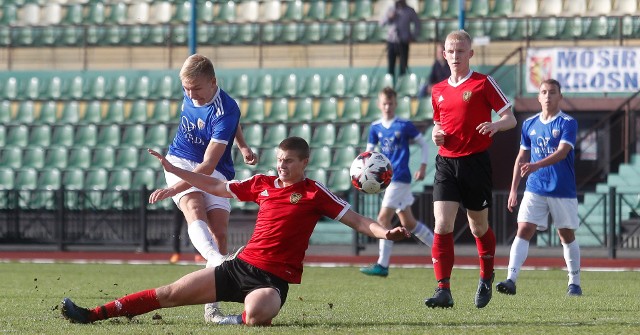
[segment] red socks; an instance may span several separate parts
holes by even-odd
[[[450,287],[449,279],[451,276],[455,256],[454,251],[454,244],[453,233],[443,234],[439,234],[435,233],[432,248],[432,260],[436,279],[438,282],[438,287],[449,289]]]
[[[496,245],[496,239],[493,231],[490,226],[486,233],[481,237],[475,237],[479,257],[480,269],[480,277],[484,280],[489,280],[494,272],[494,260]]]
[[[91,321],[101,320],[116,317],[125,316],[129,318],[161,308],[157,298],[155,289],[150,289],[129,295],[95,308],[90,311],[91,312],[90,317]]]

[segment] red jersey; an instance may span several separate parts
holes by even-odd
[[[340,220],[350,207],[348,203],[335,195],[322,184],[307,178],[293,185],[282,187],[276,184],[278,177],[258,174],[246,180],[229,182],[227,187],[234,197],[241,201],[255,201],[259,206],[254,231],[246,246],[238,256],[243,261],[283,279],[290,283],[300,284],[303,270],[303,262],[312,232],[321,217],[326,216],[335,220]]]
[[[439,149],[439,155],[450,158],[466,156],[487,150],[492,142],[492,138],[487,135],[482,135],[476,130],[477,126],[484,122],[491,122],[492,118],[491,111],[495,111],[500,114],[507,110],[512,104],[498,86],[492,77],[479,73],[471,71],[468,76],[454,86],[449,80],[440,82],[433,86],[432,93],[432,103],[434,111],[433,117],[434,123],[439,124],[445,133],[445,142]]]

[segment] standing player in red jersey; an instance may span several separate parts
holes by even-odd
[[[451,74],[449,80],[438,83],[432,88],[432,102],[434,110],[432,140],[439,148],[436,160],[436,171],[433,190],[435,226],[432,256],[434,271],[438,286],[433,296],[425,300],[425,304],[429,307],[451,308],[454,304],[450,289],[450,279],[454,262],[454,243],[453,232],[456,215],[461,202],[466,209],[470,229],[475,238],[480,262],[480,280],[474,301],[477,308],[484,308],[489,302],[492,295],[492,284],[494,276],[494,259],[496,242],[494,233],[488,224],[488,209],[491,205],[492,197],[492,174],[489,154],[487,150],[491,144],[493,135],[500,131],[504,131],[515,127],[516,121],[511,108],[511,103],[502,92],[493,78],[470,70],[470,59],[473,55],[471,36],[463,30],[451,32],[446,38],[444,56],[450,66]],[[492,109],[500,116],[499,120],[492,122]]]
[[[280,142],[277,152],[277,176],[258,175],[241,181],[223,181],[207,175],[192,172],[176,167],[154,150],[148,151],[160,160],[165,170],[178,176],[190,184],[206,192],[228,198],[234,197],[242,201],[252,201],[260,204],[254,231],[246,246],[236,256],[215,267],[206,268],[186,275],[172,284],[132,294],[90,310],[76,306],[69,298],[64,298],[61,309],[64,317],[72,322],[88,323],[120,316],[132,317],[162,308],[201,304],[217,301],[227,301],[244,303],[244,312],[240,315],[225,316],[218,324],[270,325],[286,301],[289,284],[300,284],[303,270],[303,261],[312,231],[321,217],[327,216],[341,222],[362,233],[375,238],[397,240],[409,237],[409,233],[402,226],[388,230],[378,223],[351,210],[349,204],[332,193],[322,184],[305,177],[305,169],[309,161],[310,151],[306,141],[298,137],[290,137]],[[155,190],[148,199],[151,203],[173,196],[177,191],[172,188]]]

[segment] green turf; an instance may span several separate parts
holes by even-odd
[[[452,284],[455,307],[449,310],[431,309],[424,306],[423,300],[432,294],[434,286],[432,269],[391,269],[389,277],[383,279],[362,276],[356,268],[306,268],[302,285],[292,285],[287,303],[274,321],[274,327],[252,328],[240,326],[215,326],[203,324],[202,306],[190,306],[156,311],[133,319],[119,318],[88,325],[71,324],[61,317],[58,305],[62,297],[68,296],[81,306],[93,307],[132,292],[165,284],[196,268],[192,266],[160,265],[51,264],[30,264],[4,263],[0,266],[0,333],[31,334],[253,334],[492,334],[631,334],[640,332],[640,274],[636,272],[582,272],[584,296],[577,298],[565,297],[566,273],[560,270],[538,271],[524,271],[520,277],[517,296],[506,296],[496,293],[487,308],[479,310],[473,306],[473,297],[477,283],[477,270],[454,269]],[[235,303],[222,303],[226,312],[240,313],[243,306]],[[506,270],[499,270],[496,277],[503,280]],[[151,319],[157,313],[162,320]]]

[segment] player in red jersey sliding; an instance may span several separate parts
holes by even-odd
[[[300,284],[303,270],[303,261],[312,231],[321,217],[326,216],[337,220],[366,235],[381,239],[400,240],[410,235],[402,226],[387,230],[378,223],[351,210],[349,204],[332,193],[322,184],[305,177],[305,169],[309,161],[310,151],[307,141],[298,137],[290,137],[280,142],[277,152],[277,176],[257,175],[242,181],[222,181],[209,176],[188,171],[174,166],[157,152],[149,151],[160,160],[165,170],[178,176],[190,184],[208,193],[227,198],[234,197],[241,201],[252,201],[260,204],[254,232],[245,247],[231,259],[224,261],[221,265],[193,272],[168,285],[131,294],[93,309],[78,307],[68,298],[63,299],[61,311],[64,317],[75,323],[87,323],[120,316],[132,317],[162,308],[201,304],[218,301],[226,301],[244,303],[244,312],[240,315],[225,316],[219,323],[226,324],[269,325],[286,301],[289,284]],[[152,203],[174,196],[176,191],[171,188],[155,190],[148,199]]]
[[[475,238],[480,262],[480,279],[474,302],[477,308],[484,308],[491,299],[494,274],[495,236],[488,223],[488,209],[491,205],[492,197],[492,176],[490,158],[487,150],[492,142],[492,138],[497,132],[515,128],[516,122],[509,101],[498,86],[494,79],[486,75],[475,72],[470,69],[470,59],[473,55],[471,38],[464,30],[451,32],[446,38],[444,56],[450,66],[451,74],[449,79],[433,86],[432,93],[432,103],[434,111],[434,127],[432,133],[432,140],[439,148],[436,160],[436,171],[433,190],[435,226],[432,256],[434,271],[438,286],[433,296],[424,301],[428,307],[450,308],[454,304],[450,289],[450,279],[454,262],[454,241],[453,232],[456,215],[461,203],[466,209],[469,227]],[[492,110],[499,114],[499,120],[492,122]]]

